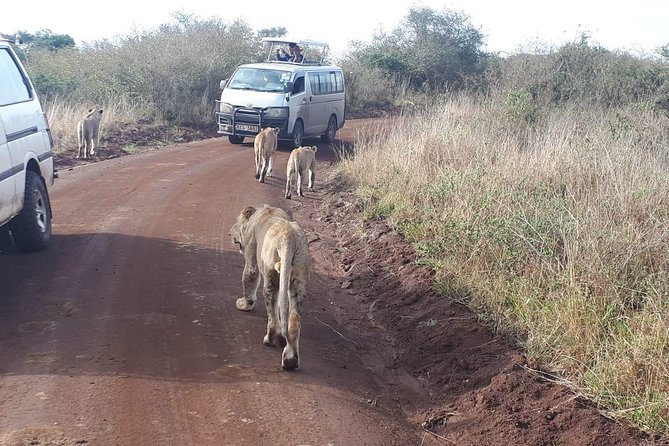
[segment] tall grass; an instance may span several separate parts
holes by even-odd
[[[103,139],[108,128],[125,124],[140,122],[153,114],[152,108],[143,103],[130,101],[123,99],[100,104],[86,104],[71,102],[62,98],[45,99],[43,105],[49,121],[54,144],[54,152],[58,153],[76,149],[78,143],[76,129],[78,121],[84,117],[91,108],[99,108],[103,110],[99,136]],[[154,123],[155,118],[151,118]]]
[[[215,101],[220,94],[219,81],[229,76],[239,64],[257,61],[262,58],[261,45],[256,33],[240,19],[229,24],[217,18],[205,19],[177,14],[173,21],[152,29],[144,30],[110,41],[98,41],[75,48],[56,51],[33,49],[27,52],[20,51],[37,90],[43,99],[58,98],[68,103],[83,104],[83,108],[119,103],[123,106],[140,104],[143,109],[151,106],[153,118],[178,124],[196,126],[214,126]]]
[[[401,118],[357,142],[355,156],[344,160],[343,166],[367,201],[367,215],[384,215],[414,243],[423,260],[437,270],[438,286],[445,294],[465,300],[497,330],[515,335],[531,357],[544,368],[558,373],[612,413],[628,418],[643,429],[669,433],[669,138],[667,118],[642,105],[612,110],[590,106],[534,109],[531,99],[515,93],[484,98],[460,95]]]

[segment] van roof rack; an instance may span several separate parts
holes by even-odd
[[[300,65],[322,65],[326,64],[326,59],[329,54],[329,46],[327,43],[290,37],[265,37],[261,39],[263,43],[270,43],[269,48],[267,62]],[[275,55],[276,47],[282,47],[292,43],[297,44],[302,50],[307,62],[295,63],[297,62],[277,61]]]

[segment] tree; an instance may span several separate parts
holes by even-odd
[[[399,76],[408,80],[410,86],[416,89],[436,90],[448,86],[457,87],[462,85],[467,76],[481,72],[485,54],[482,50],[483,34],[471,24],[468,16],[459,11],[445,10],[438,12],[426,7],[412,7],[403,22],[389,34],[379,33],[375,35],[371,44],[359,47],[354,54],[362,63],[372,68],[381,68],[392,76]]]
[[[666,44],[658,48],[658,52],[665,60],[669,61],[669,43]]]
[[[8,36],[2,33],[2,35],[10,40],[15,40],[16,36],[20,37],[21,42],[16,42],[25,45],[30,48],[37,48],[46,49],[52,51],[56,51],[67,48],[74,48],[76,45],[73,38],[66,34],[56,34],[48,29],[42,29],[33,34],[30,33],[24,30],[19,30]]]
[[[274,27],[270,28],[265,28],[258,31],[258,35],[260,38],[267,37],[282,37],[286,35],[287,31],[285,27]]]

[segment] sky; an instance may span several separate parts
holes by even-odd
[[[198,0],[167,0],[153,1],[131,0],[91,1],[92,8],[83,8],[81,1],[61,0],[30,0],[30,7],[18,0],[6,0],[0,8],[0,32],[8,34],[20,29],[32,33],[42,29],[49,29],[55,33],[70,35],[78,44],[130,34],[134,30],[151,29],[172,20],[173,12],[185,12],[204,19],[218,17],[228,23],[241,17],[255,30],[284,26],[290,35],[303,39],[328,42],[334,56],[344,53],[352,40],[370,41],[376,30],[390,31],[400,24],[411,6],[425,6],[437,11],[447,9],[461,11],[470,17],[471,24],[485,35],[485,50],[509,54],[539,46],[558,45],[575,40],[583,33],[590,35],[590,41],[611,50],[620,50],[649,55],[659,47],[669,43],[669,1],[653,0],[622,1],[556,0],[547,3],[537,0],[460,0],[440,1],[436,0],[406,1],[401,0],[369,1],[356,0],[302,1],[291,3],[257,0],[250,2]],[[86,10],[91,11],[95,17],[85,17]]]

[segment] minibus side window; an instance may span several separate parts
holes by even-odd
[[[311,91],[312,94],[317,95],[321,93],[320,87],[319,84],[319,78],[318,73],[312,72],[308,73],[310,83]]]

